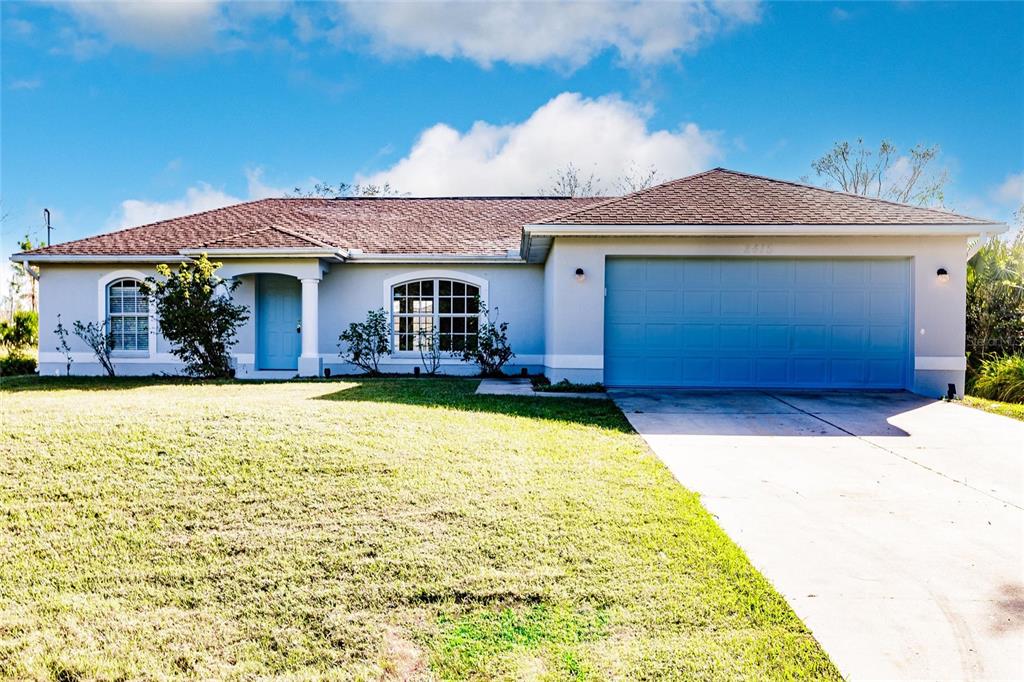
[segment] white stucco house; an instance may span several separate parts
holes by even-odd
[[[618,198],[509,197],[265,199],[46,247],[12,256],[40,268],[40,374],[64,373],[64,357],[57,351],[56,320],[105,321],[115,333],[119,374],[175,373],[181,370],[137,286],[160,263],[176,263],[203,253],[225,264],[219,274],[242,282],[234,295],[252,313],[233,352],[239,377],[351,373],[338,357],[337,336],[344,327],[382,305],[393,320],[393,353],[383,370],[408,373],[421,364],[413,330],[438,327],[446,347],[477,329],[477,296],[507,321],[515,358],[507,371],[543,372],[554,381],[603,382],[611,386],[853,388],[906,389],[930,395],[943,394],[951,382],[962,392],[965,367],[965,275],[970,246],[1007,229],[1002,224],[927,208],[904,205],[716,168]],[[99,365],[79,339],[72,338],[75,374],[100,373]],[[474,369],[447,357],[441,371],[464,374]]]

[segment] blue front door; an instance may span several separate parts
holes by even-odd
[[[256,312],[257,334],[256,344],[258,369],[273,370],[283,370],[296,369],[300,350],[301,292],[298,280],[292,277],[277,275],[259,275],[257,286],[257,308]]]

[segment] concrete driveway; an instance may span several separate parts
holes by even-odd
[[[902,393],[836,393],[635,391],[612,393],[629,420],[685,487],[700,493],[706,507],[790,603],[849,679],[1024,679],[1024,422]]]

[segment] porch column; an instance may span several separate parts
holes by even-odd
[[[318,344],[318,291],[319,279],[311,278],[302,278],[301,283],[301,308],[302,312],[301,327],[301,353],[298,364],[298,371],[300,376],[321,376],[322,362],[319,355]]]

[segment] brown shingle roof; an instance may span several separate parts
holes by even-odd
[[[33,250],[26,253],[38,255],[84,255],[88,256],[175,255],[182,249],[255,248],[308,248],[322,245],[333,248],[360,249],[365,253],[503,256],[520,246],[522,226],[544,217],[594,203],[602,198],[577,199],[549,197],[476,197],[462,198],[267,199],[239,204]]]
[[[675,180],[624,196],[611,199],[542,220],[538,224],[577,225],[886,225],[931,224],[988,224],[992,222],[940,210],[913,206],[717,168],[712,170]]]
[[[53,256],[176,256],[181,250],[269,248],[315,248],[359,249],[368,254],[422,254],[464,256],[502,256],[519,249],[524,224],[575,225],[831,225],[988,224],[992,222],[935,209],[910,206],[717,168],[618,198],[493,197],[303,199],[267,199],[249,202],[33,250],[27,254]]]

